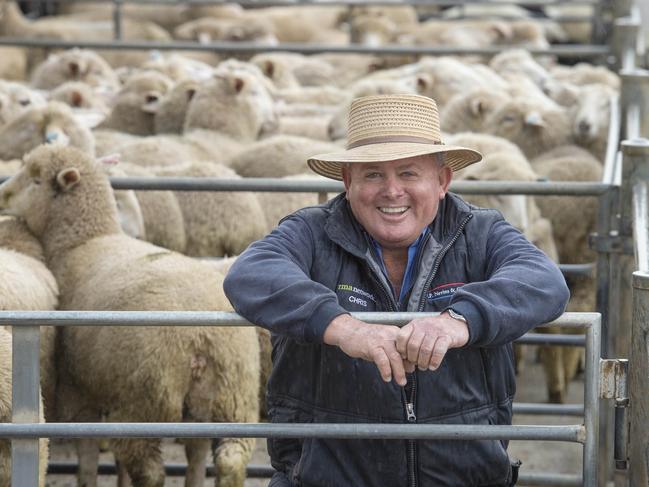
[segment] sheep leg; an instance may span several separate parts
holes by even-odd
[[[252,451],[254,447],[254,439],[232,438],[223,438],[214,451],[214,463],[217,473],[215,487],[243,487],[246,476],[246,466],[251,457]]]
[[[79,464],[78,474],[78,485],[81,487],[93,487],[97,485],[97,471],[99,460],[99,451],[98,440],[91,438],[84,438],[76,440],[76,445]]]
[[[185,445],[185,451],[188,464],[185,481],[185,487],[203,487],[206,475],[206,463],[207,455],[210,449],[211,440],[207,439],[197,439],[188,439],[184,441]]]
[[[563,403],[565,400],[565,395],[566,383],[564,374],[563,357],[563,353],[561,347],[553,346],[542,346],[540,349],[540,357],[545,373],[548,392],[548,401],[552,403]]]
[[[160,439],[115,439],[111,441],[111,447],[114,452],[116,460],[125,469],[129,476],[134,487],[163,487],[165,478],[164,468],[161,453],[161,443]]]
[[[133,487],[131,482],[125,467],[121,462],[116,461],[117,473],[118,480],[117,485],[119,487]]]

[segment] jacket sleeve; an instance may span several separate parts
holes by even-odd
[[[551,321],[562,314],[569,298],[569,292],[564,279],[556,264],[530,242],[506,221],[499,219],[493,223],[487,237],[485,261],[485,281],[466,284],[455,293],[448,307],[462,314],[467,319],[470,337],[467,346],[499,346],[518,338],[535,326]]]
[[[298,215],[293,215],[286,219],[266,237],[250,245],[235,261],[224,281],[224,291],[236,311],[249,321],[278,334],[289,336],[303,342],[320,342],[328,324],[337,316],[348,312],[338,302],[337,296],[332,290],[310,278],[310,270],[317,244],[306,221]]]

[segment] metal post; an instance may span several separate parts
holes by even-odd
[[[630,486],[644,486],[649,485],[649,429],[649,396],[647,392],[649,388],[649,274],[645,272],[634,272],[633,277],[633,312],[631,357],[629,367],[629,395],[630,399],[629,414],[629,476]]]
[[[586,435],[583,451],[583,486],[597,486],[599,459],[598,451],[599,443],[599,413],[600,409],[599,388],[599,365],[601,342],[600,318],[598,317],[587,330],[586,337],[587,342],[584,387],[584,424]]]
[[[640,69],[621,70],[620,75],[622,82],[621,98],[622,110],[623,115],[622,119],[625,129],[626,138],[631,139],[638,137],[649,137],[649,71]]]
[[[114,36],[114,40],[122,40],[122,8],[123,0],[113,0],[113,16]]]
[[[614,56],[614,66],[616,70],[625,69],[634,69],[636,66],[636,49],[640,28],[640,24],[639,19],[630,17],[616,18],[613,24],[613,32],[611,38],[611,49]]]
[[[40,331],[38,326],[13,326],[12,331],[12,423],[39,423],[39,386],[40,382],[39,371],[39,351]],[[12,487],[39,487],[39,439],[21,439],[12,441]]]

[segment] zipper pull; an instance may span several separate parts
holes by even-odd
[[[414,404],[412,403],[406,403],[407,421],[410,422],[416,422],[417,419],[414,410]]]

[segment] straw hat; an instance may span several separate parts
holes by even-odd
[[[390,161],[428,154],[444,153],[444,164],[455,171],[482,160],[482,156],[479,152],[462,147],[444,145],[441,141],[437,106],[433,99],[418,95],[379,95],[359,98],[353,101],[350,108],[348,123],[348,143],[345,151],[316,155],[309,158],[307,163],[314,172],[331,179],[342,180],[342,164],[347,163],[362,163]]]

